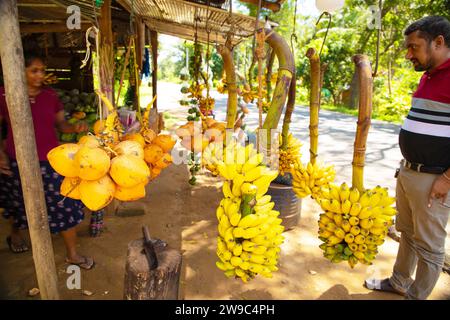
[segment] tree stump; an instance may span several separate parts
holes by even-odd
[[[124,299],[129,300],[177,300],[178,296],[179,280],[181,269],[182,256],[179,251],[167,247],[155,246],[155,250],[158,262],[158,266],[155,270],[150,270],[147,258],[143,251],[143,239],[138,239],[129,243],[128,248],[125,276],[124,295]]]

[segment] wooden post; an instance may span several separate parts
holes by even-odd
[[[100,70],[100,74],[102,87],[101,89],[109,100],[114,104],[114,72],[113,68],[114,64],[113,41],[113,37],[111,21],[111,0],[105,0],[101,8],[101,15],[99,19],[100,41],[100,52],[98,53],[100,56],[100,64],[104,66],[99,66]],[[106,115],[109,111],[104,110]]]
[[[113,37],[111,17],[111,0],[105,0],[101,8],[101,16],[99,19],[100,43],[100,52],[98,53],[100,56],[100,65],[101,90],[112,103],[114,103],[114,62]],[[116,213],[120,202],[115,199],[104,209],[107,214],[112,214]],[[105,106],[103,109],[103,114],[106,115],[109,113]]]
[[[144,56],[145,48],[145,25],[142,18],[141,19],[140,17],[136,19],[136,33],[137,37],[136,42],[136,48],[137,62],[139,70],[142,72]]]
[[[182,256],[178,250],[166,248],[155,247],[155,250],[158,262],[158,267],[151,271],[149,265],[146,255],[142,253],[144,248],[144,242],[142,238],[129,243],[128,248],[125,276],[124,291],[124,299],[131,300],[178,300],[179,279],[181,270]]]
[[[152,30],[150,32],[151,49],[152,53],[152,85],[153,97],[157,95],[157,85],[158,59],[158,34],[156,31]],[[157,98],[154,103],[154,107],[157,111]]]
[[[0,5],[0,54],[3,70],[8,110],[11,122],[17,158],[22,184],[23,195],[32,246],[33,258],[39,287],[42,299],[55,300],[60,298],[57,287],[57,276],[51,239],[48,222],[47,208],[45,203],[44,190],[37,152],[31,110],[28,98],[26,79],[25,80],[23,49],[20,35],[17,5],[17,0],[1,0]]]

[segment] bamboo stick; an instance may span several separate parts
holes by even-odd
[[[234,125],[236,120],[237,112],[237,106],[238,102],[237,95],[236,74],[234,65],[233,60],[233,56],[231,50],[227,47],[223,45],[218,45],[218,52],[222,57],[224,64],[224,69],[226,76],[228,96],[227,107],[227,114],[226,118],[227,124],[227,129],[234,129]]]
[[[10,117],[18,165],[21,178],[24,201],[32,246],[32,252],[38,284],[40,290],[41,298],[47,300],[54,300],[59,299],[57,275],[45,201],[43,183],[38,159],[32,115],[28,97],[24,68],[23,48],[20,35],[17,5],[17,0],[1,0],[0,5],[0,57],[2,62],[8,111]]]
[[[267,29],[265,31],[267,35],[266,41],[274,50],[279,62],[278,80],[274,92],[270,107],[263,125],[263,129],[276,129],[278,125],[286,100],[290,86],[291,80],[295,71],[294,60],[292,53],[286,41],[278,34],[274,30]]]
[[[291,121],[292,114],[295,106],[296,86],[296,79],[295,75],[292,79],[289,91],[288,102],[287,100],[286,110],[283,122],[282,135],[282,142],[281,149],[286,150],[287,146],[289,130]]]
[[[310,80],[311,84],[310,97],[310,123],[309,127],[310,135],[310,160],[311,164],[315,164],[317,156],[318,148],[318,126],[319,118],[320,96],[321,72],[320,62],[320,58],[317,52],[313,48],[309,48],[306,54],[310,62]]]
[[[372,104],[372,95],[373,85],[372,70],[368,56],[359,54],[353,57],[353,61],[355,64],[358,75],[359,89],[359,108],[357,128],[354,145],[352,181],[352,186],[358,188],[359,192],[364,192],[364,180],[363,182],[364,175],[365,155],[367,138],[371,122]]]
[[[272,92],[272,82],[271,84],[272,71],[275,58],[275,54],[274,50],[271,49],[270,52],[269,56],[268,54],[267,67],[266,81],[267,97],[267,101],[270,101]]]

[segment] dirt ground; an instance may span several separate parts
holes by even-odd
[[[282,246],[279,268],[272,279],[257,277],[245,285],[239,280],[229,279],[215,266],[217,226],[215,211],[222,196],[220,180],[205,173],[198,175],[198,183],[195,187],[188,184],[189,174],[187,165],[172,165],[163,171],[160,177],[148,185],[146,198],[140,201],[121,205],[121,209],[140,208],[146,214],[135,216],[106,215],[104,219],[104,231],[98,238],[89,237],[89,215],[79,227],[79,250],[82,254],[94,256],[96,263],[95,269],[88,271],[82,271],[81,290],[69,290],[66,285],[67,278],[64,243],[59,235],[53,235],[54,251],[59,282],[59,291],[62,299],[123,299],[124,276],[128,242],[142,237],[141,226],[147,225],[152,237],[161,239],[182,253],[182,270],[180,280],[179,299],[219,299],[256,300],[285,299],[289,300],[316,299],[346,300],[353,299],[403,299],[397,295],[370,291],[363,287],[364,280],[370,276],[385,277],[390,275],[399,244],[387,237],[373,266],[357,265],[353,270],[345,263],[333,264],[322,256],[317,235],[317,220],[320,213],[320,207],[311,199],[303,199],[300,222],[295,228],[284,233],[286,240]],[[14,254],[9,251],[5,239],[9,231],[7,220],[0,219],[0,299],[40,299],[39,295],[32,298],[27,296],[28,290],[37,286],[32,253]],[[450,275],[442,273],[430,299],[450,299]],[[83,290],[92,291],[92,296],[82,295]],[[174,126],[177,122],[171,119],[170,124]]]

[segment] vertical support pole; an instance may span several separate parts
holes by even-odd
[[[101,8],[101,16],[99,19],[100,41],[99,51],[100,59],[100,74],[102,87],[101,89],[109,100],[113,103],[115,102],[114,95],[114,47],[111,16],[111,0],[105,0]],[[106,214],[114,214],[117,210],[119,203],[115,198],[105,209]],[[104,107],[103,114],[108,114],[108,110]]]
[[[145,48],[145,25],[142,18],[140,17],[136,19],[137,29],[137,37],[136,46],[137,52],[136,50],[137,56],[137,62],[139,70],[142,71],[143,65],[144,56]]]
[[[98,53],[100,56],[100,74],[102,87],[101,89],[109,100],[114,104],[114,64],[113,37],[111,19],[111,0],[105,0],[101,8],[101,15],[99,19],[100,41],[100,52]],[[108,114],[108,110],[105,107],[104,114]]]
[[[158,62],[158,34],[156,31],[152,30],[150,32],[151,47],[152,55],[152,83],[153,96],[154,98],[157,94],[157,84]],[[157,98],[154,103],[154,108],[158,109],[157,108]]]
[[[1,0],[0,5],[0,53],[3,69],[8,110],[10,116],[18,163],[22,184],[23,195],[33,252],[33,258],[39,287],[42,299],[55,300],[60,298],[57,287],[57,276],[51,239],[48,222],[48,217],[40,168],[38,160],[32,116],[28,98],[27,87],[24,71],[24,63],[23,50],[19,28],[17,0]]]

